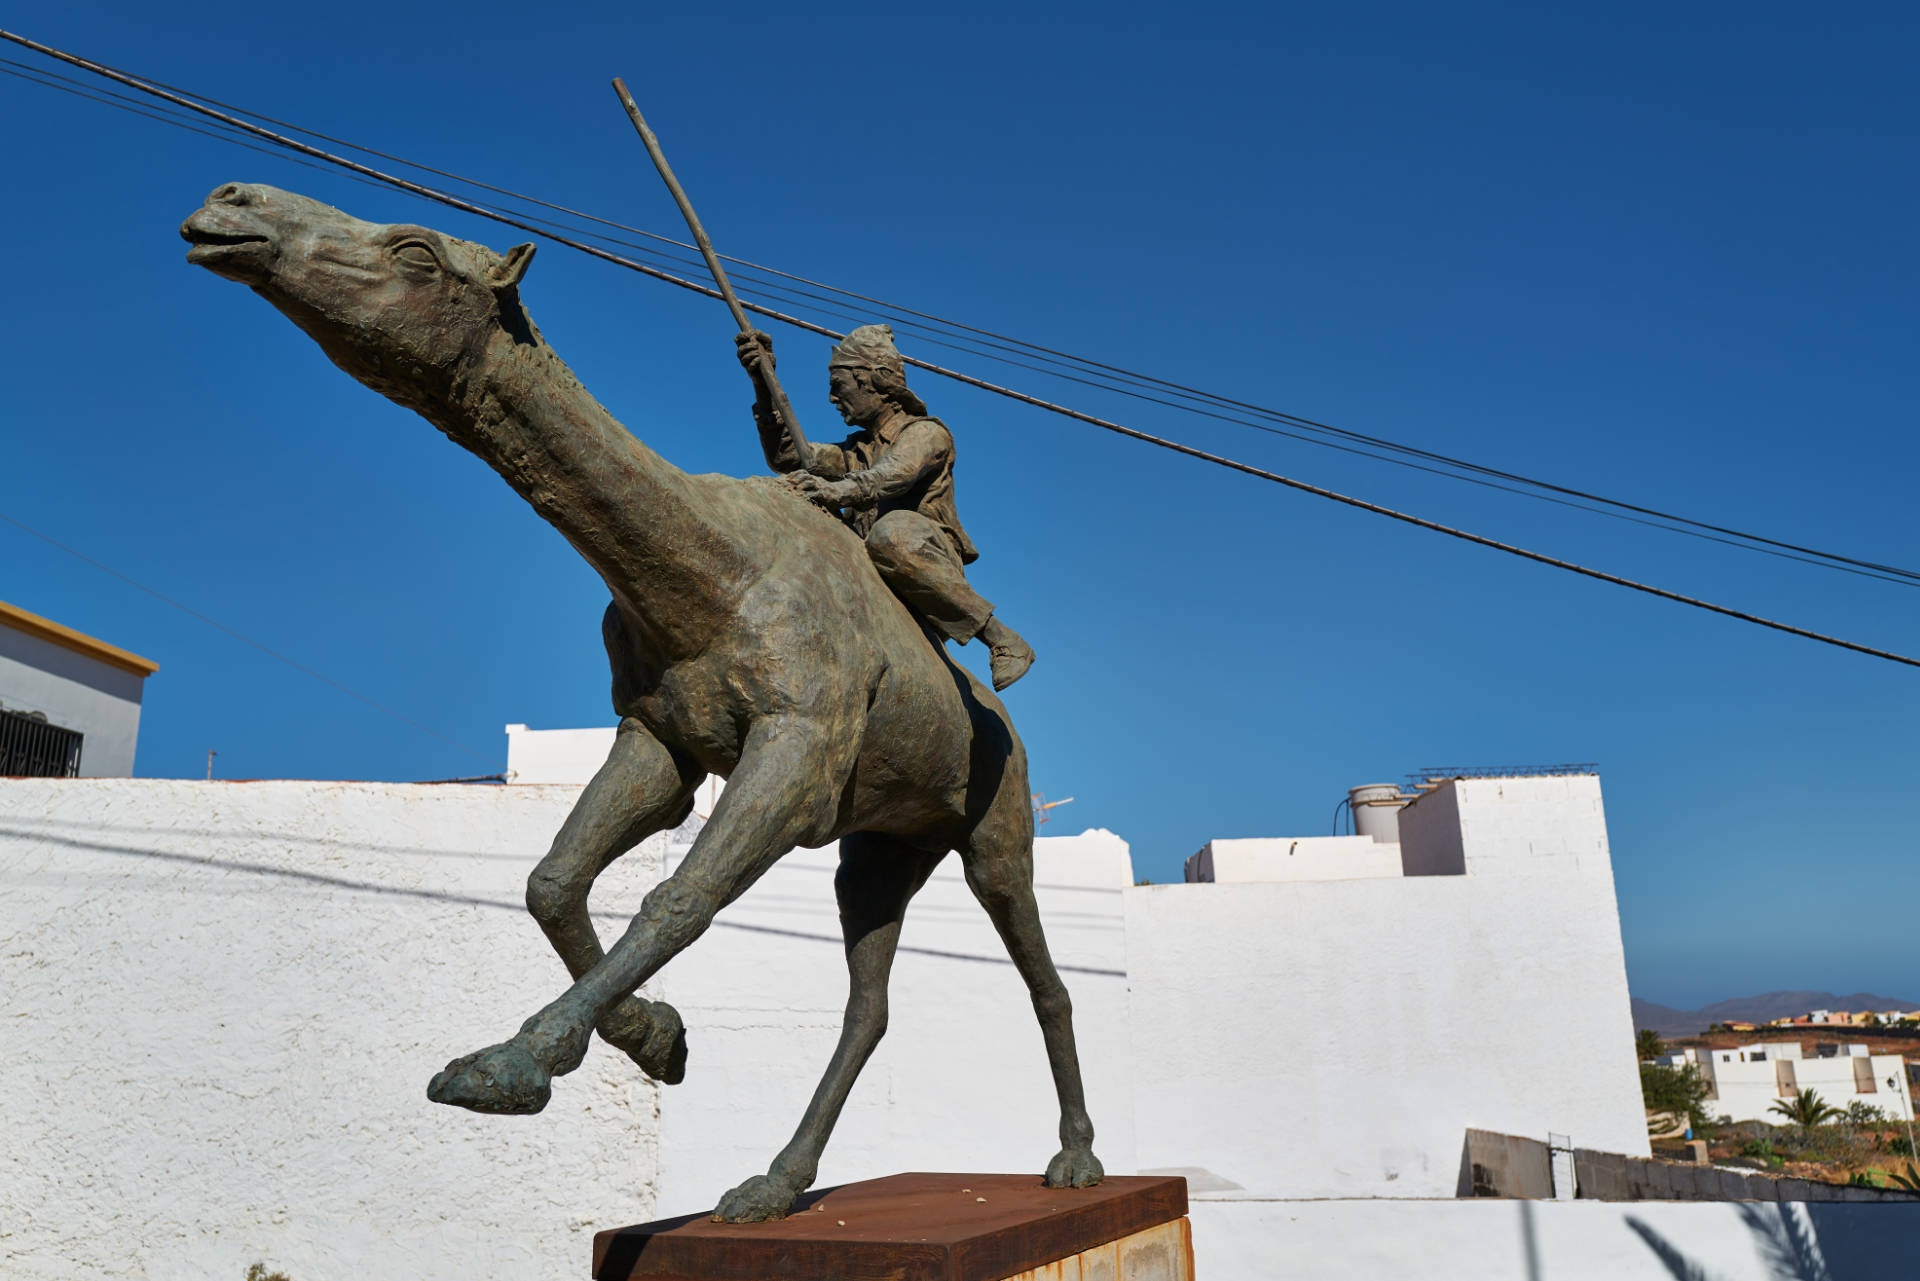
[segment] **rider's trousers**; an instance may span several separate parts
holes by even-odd
[[[880,516],[865,538],[869,556],[891,589],[924,617],[942,635],[963,644],[985,627],[994,608],[966,582],[963,563],[944,529],[917,511],[898,509]]]

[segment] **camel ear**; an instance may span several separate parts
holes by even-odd
[[[524,276],[535,254],[536,245],[530,242],[511,248],[488,273],[488,285],[498,293],[516,287]]]

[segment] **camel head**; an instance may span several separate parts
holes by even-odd
[[[180,229],[190,246],[187,261],[247,285],[309,334],[339,368],[399,404],[425,412],[446,402],[497,334],[523,344],[539,341],[518,300],[517,288],[535,251],[526,243],[504,254],[415,225],[369,223],[308,198],[265,185],[228,184],[216,189]]]

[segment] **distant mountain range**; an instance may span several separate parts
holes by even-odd
[[[1753,997],[1728,999],[1693,1011],[1681,1010],[1636,998],[1630,998],[1635,1029],[1650,1028],[1665,1038],[1699,1034],[1713,1023],[1740,1022],[1762,1023],[1776,1018],[1798,1016],[1816,1009],[1840,1011],[1920,1009],[1920,1002],[1862,993],[1843,995],[1814,991],[1771,992]]]

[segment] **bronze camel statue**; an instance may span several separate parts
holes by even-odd
[[[854,1081],[887,1026],[887,982],[907,902],[951,850],[1031,992],[1059,1099],[1061,1147],[1045,1171],[1049,1186],[1089,1186],[1103,1178],[1084,1101],[1067,991],[1049,954],[1032,888],[1032,822],[1024,748],[1004,707],[884,585],[858,536],[772,479],[684,474],[637,440],[590,395],[535,330],[518,293],[534,246],[499,253],[416,225],[379,225],[268,185],[226,184],[181,226],[190,262],[251,288],[312,337],[335,364],[372,389],[417,412],[501,474],[597,570],[613,597],[602,623],[619,726],[614,747],[528,880],[527,903],[574,982],[504,1042],[454,1060],[428,1086],[431,1099],[484,1112],[537,1113],[550,1098],[551,1080],[578,1067],[595,1030],[658,1080],[679,1081],[686,1054],[680,1016],[669,1006],[635,996],[640,985],[706,930],[716,914],[794,847],[841,843],[836,889],[851,977],[840,1041],[794,1135],[768,1168],[723,1196],[715,1217],[741,1222],[783,1217],[815,1176],[820,1155]],[[601,870],[649,835],[683,822],[705,774],[729,783],[682,865],[652,891],[616,945],[604,952],[587,915],[588,889]]]

